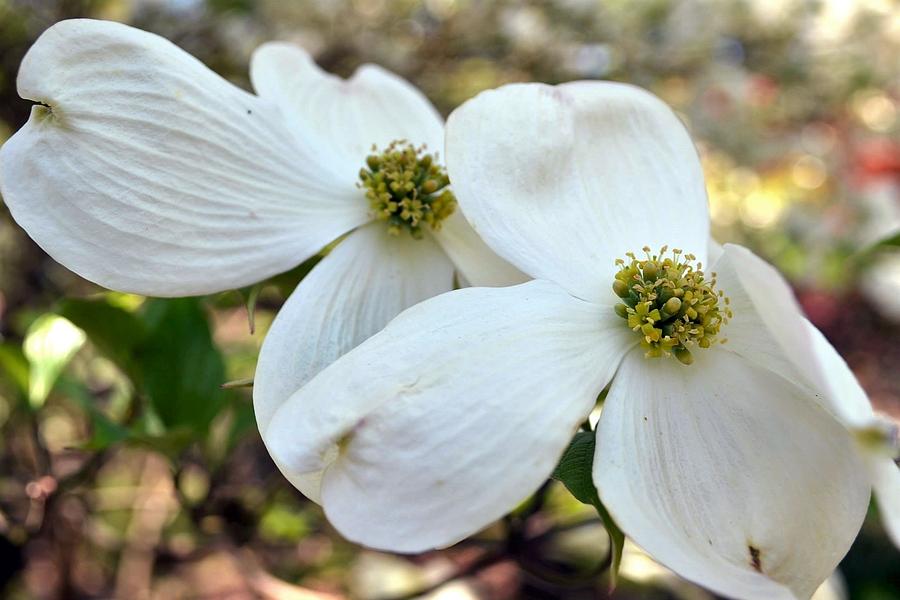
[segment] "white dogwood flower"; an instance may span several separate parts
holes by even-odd
[[[676,116],[653,95],[623,84],[584,82],[551,87],[537,84],[511,85],[479,95],[452,114],[447,126],[447,165],[465,215],[492,249],[536,280],[503,289],[470,288],[445,294],[406,310],[379,333],[325,369],[280,407],[262,434],[280,467],[321,503],[328,518],[347,538],[376,548],[412,552],[449,545],[481,529],[514,508],[545,481],[603,389],[610,385],[598,425],[593,477],[603,501],[624,532],[665,566],[722,594],[738,598],[808,598],[844,556],[860,528],[870,497],[870,479],[852,433],[826,410],[827,385],[805,321],[777,273],[748,250],[731,244],[710,258],[707,203],[701,168],[692,142]]]
[[[17,82],[21,97],[35,101],[29,122],[0,149],[0,191],[14,218],[51,257],[86,278],[110,289],[164,297],[204,294],[250,285],[298,265],[341,236],[346,236],[309,274],[279,313],[262,350],[254,394],[258,418],[264,424],[276,406],[323,366],[381,328],[405,307],[453,288],[455,273],[472,285],[499,285],[524,281],[523,276],[488,250],[462,217],[435,152],[443,148],[443,123],[437,111],[415,87],[378,66],[364,65],[347,81],[321,71],[302,49],[283,43],[265,44],[252,55],[251,77],[257,96],[235,87],[162,37],[116,23],[81,19],[61,22],[46,30],[23,59]]]

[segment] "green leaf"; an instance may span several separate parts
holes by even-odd
[[[611,574],[611,588],[615,587],[622,556],[625,538],[624,534],[615,523],[600,499],[593,481],[592,466],[595,449],[595,433],[591,431],[579,431],[574,437],[551,477],[562,482],[574,497],[582,503],[595,507],[599,514],[610,538],[612,555]]]
[[[9,343],[0,344],[0,369],[15,386],[17,392],[24,398],[28,396],[29,378],[30,368],[28,362],[23,353],[20,346]]]
[[[553,474],[553,478],[561,481],[577,500],[585,504],[594,505],[601,503],[592,478],[592,466],[595,443],[595,436],[593,432],[585,431],[579,431],[574,437]]]
[[[37,318],[28,329],[23,344],[23,352],[30,366],[29,371],[28,397],[30,406],[36,409],[44,404],[61,372],[85,342],[85,333],[66,319],[53,314],[44,314]]]
[[[877,242],[876,247],[882,247],[880,248],[889,247],[900,247],[900,232],[881,240]]]
[[[136,315],[124,309],[101,300],[66,299],[59,304],[58,313],[86,332],[89,339],[97,350],[112,361],[137,385],[140,371],[134,361],[135,350],[144,340],[147,334],[145,325]]]
[[[96,400],[90,392],[80,381],[63,376],[56,385],[63,394],[78,405],[90,418],[92,437],[81,447],[87,450],[101,450],[127,439],[131,435],[127,427],[112,420],[98,408]]]
[[[848,257],[848,261],[850,262],[854,272],[864,269],[871,265],[882,253],[896,248],[900,248],[900,233],[896,233],[885,238],[883,238],[869,245],[859,249]]]
[[[187,427],[196,432],[205,432],[209,424],[222,407],[227,397],[220,385],[225,382],[225,368],[223,358],[213,343],[207,315],[200,301],[194,297],[170,300],[155,299],[147,301],[143,315],[148,334],[144,343],[137,349],[136,360],[141,367],[143,387],[156,413],[167,428]]]

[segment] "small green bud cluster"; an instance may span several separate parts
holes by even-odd
[[[366,196],[376,219],[387,222],[390,234],[397,236],[406,228],[414,239],[421,239],[423,235],[423,225],[429,225],[434,232],[440,229],[442,221],[451,215],[456,207],[456,198],[448,188],[449,179],[444,168],[437,163],[434,155],[425,153],[425,145],[417,148],[403,140],[393,142],[380,154],[373,145],[373,154],[367,157],[366,166],[360,170],[361,187],[366,190]]]
[[[671,257],[666,257],[667,247],[663,246],[658,254],[651,255],[649,246],[643,248],[646,258],[640,260],[632,253],[627,253],[628,261],[619,258],[615,264],[621,268],[614,277],[613,291],[623,301],[615,306],[616,314],[626,320],[629,328],[638,333],[647,357],[673,356],[685,365],[693,363],[691,347],[708,348],[715,342],[720,329],[732,316],[728,299],[721,290],[715,291],[715,273],[708,281],[704,276],[701,263],[692,264],[696,260],[693,254],[682,255],[682,250],[674,249]]]

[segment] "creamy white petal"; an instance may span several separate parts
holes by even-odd
[[[368,546],[402,552],[417,552],[454,543],[504,515],[535,490],[550,474],[577,427],[587,416],[633,337],[609,308],[577,300],[551,282],[535,281],[507,288],[469,288],[438,296],[405,311],[383,330],[328,367],[295,394],[276,412],[263,436],[271,452],[286,471],[295,474],[325,472],[320,495],[327,517],[345,537]]]
[[[879,457],[870,457],[870,468],[873,480],[873,489],[881,518],[889,537],[898,548],[900,548],[900,470],[895,462],[889,458]]]
[[[817,383],[826,407],[847,426],[853,428],[861,428],[872,426],[877,419],[867,395],[845,361],[817,328],[808,319],[803,319],[803,324],[807,331],[811,344],[811,354],[815,361],[814,370],[807,375]]]
[[[353,232],[320,262],[300,284],[279,312],[264,340],[257,364],[253,393],[256,418],[260,430],[265,430],[278,407],[324,367],[381,329],[401,311],[423,300],[453,289],[454,266],[432,239],[414,240],[405,234],[398,237],[389,236],[383,223],[373,223]],[[301,474],[281,469],[292,484],[316,502],[320,502],[321,471]]]
[[[261,45],[253,54],[251,64],[251,81],[258,94],[277,103],[300,130],[314,132],[321,140],[323,150],[336,149],[343,165],[343,172],[354,181],[374,143],[381,149],[394,140],[404,139],[416,145],[425,144],[431,152],[441,152],[443,148],[443,120],[428,99],[416,88],[400,77],[376,65],[368,64],[362,66],[346,81],[319,68],[307,52],[298,46],[281,41]]]
[[[804,316],[788,284],[776,269],[744,247],[726,243],[723,253],[712,269],[717,275],[718,285],[729,299],[733,317],[721,332],[727,340],[723,347],[816,392],[820,403],[849,427],[864,427],[872,424],[875,418],[868,398],[846,363],[826,339]]]
[[[239,90],[164,38],[116,23],[83,19],[60,22],[43,33],[24,59],[17,79],[20,96],[45,104],[34,107],[29,122],[0,149],[0,188],[14,218],[54,259],[88,279],[113,289],[160,296],[201,294],[243,286],[293,267],[346,231],[366,221],[368,205],[352,181],[344,182],[316,159],[315,148],[295,139],[287,130],[275,105]]]
[[[813,390],[817,401],[855,435],[868,437],[864,430],[884,430],[887,436],[890,428],[896,426],[875,413],[865,392],[845,361],[815,326],[804,318],[788,285],[776,270],[745,248],[728,244],[716,267],[720,286],[730,298],[735,317],[724,329],[729,341],[723,347]],[[893,461],[883,455],[890,443],[886,438],[883,449],[877,443],[863,440],[857,446],[870,466],[868,470],[885,527],[896,544],[900,547],[900,476]]]
[[[453,289],[454,266],[436,243],[427,237],[416,241],[408,235],[391,236],[383,223],[372,223],[353,232],[323,259],[303,280],[279,312],[264,340],[258,361],[254,384],[254,407],[260,428],[265,429],[277,407],[327,365],[381,329],[403,310],[421,301]]]
[[[492,249],[531,276],[555,281],[579,297],[592,300],[609,299],[615,259],[648,245],[656,249],[665,244],[691,252],[705,262],[709,226],[705,188],[697,153],[683,125],[667,106],[647,92],[629,85],[606,82],[577,82],[553,87],[540,84],[514,84],[484,92],[457,109],[448,120],[446,146],[449,175],[464,212],[476,230]]]
[[[851,435],[806,392],[790,382],[731,353],[715,350],[695,353],[695,363],[687,368],[673,360],[645,359],[638,350],[628,354],[617,373],[598,424],[594,476],[602,500],[625,533],[658,560],[681,575],[728,597],[756,599],[808,597],[830,574],[851,545],[863,521],[869,498],[869,482]]]
[[[452,215],[443,222],[440,230],[434,233],[434,237],[454,263],[462,281],[465,285],[490,287],[514,285],[527,281],[529,277],[493,252],[471,227],[458,208]]]
[[[725,243],[723,252],[711,269],[717,276],[717,287],[727,295],[733,316],[721,330],[719,338],[727,340],[722,347],[795,382],[821,392],[822,371],[813,352],[813,336],[790,287],[777,270],[744,247]]]

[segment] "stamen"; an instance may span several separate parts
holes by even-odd
[[[389,234],[397,236],[406,228],[414,239],[421,239],[423,235],[422,224],[428,224],[434,232],[440,229],[442,221],[451,215],[456,207],[455,195],[446,187],[450,184],[445,169],[436,162],[436,155],[426,154],[424,145],[416,148],[404,140],[393,141],[381,154],[373,144],[373,154],[366,158],[366,166],[360,170],[359,176],[375,218],[387,222]]]
[[[615,263],[619,268],[612,286],[614,293],[623,300],[614,307],[617,315],[627,321],[628,326],[639,335],[647,358],[673,356],[686,366],[694,361],[691,351],[696,347],[708,349],[717,341],[716,337],[722,327],[733,316],[728,299],[721,290],[715,290],[716,281],[715,272],[706,280],[701,263],[692,264],[697,259],[691,254],[683,254],[680,249],[673,249],[667,258],[668,247],[663,245],[658,254],[652,254],[649,247],[642,248],[646,258],[639,260],[634,253],[626,253],[627,260],[617,259]]]

